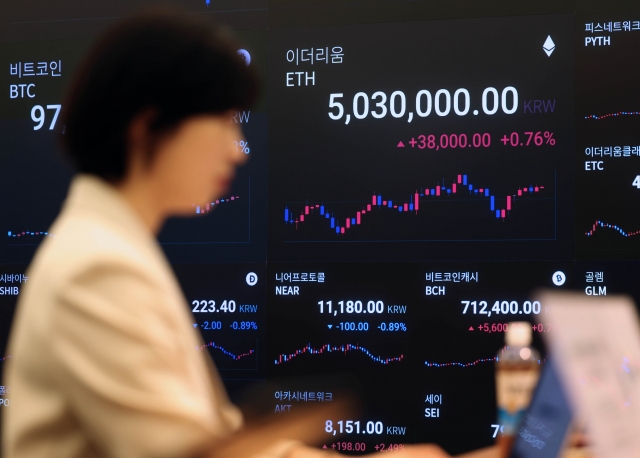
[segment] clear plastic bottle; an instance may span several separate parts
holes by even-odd
[[[531,347],[532,337],[532,325],[527,322],[513,322],[508,324],[508,328],[505,334],[505,347],[497,354],[496,369],[496,386],[498,417],[497,422],[500,426],[500,434],[496,435],[502,457],[507,457],[510,450],[519,424],[525,411],[529,404],[539,377],[540,367],[540,355],[538,351]]]

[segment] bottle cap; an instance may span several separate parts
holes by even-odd
[[[530,345],[532,341],[532,328],[530,323],[526,322],[512,322],[508,324],[508,329],[505,335],[505,341],[506,345],[511,346],[520,346],[524,347]]]

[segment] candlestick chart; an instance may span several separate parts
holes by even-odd
[[[294,243],[309,242],[361,243],[366,242],[482,242],[555,240],[555,210],[556,206],[555,175],[549,174],[539,181],[510,180],[513,184],[506,185],[501,182],[500,191],[472,179],[472,175],[457,174],[448,179],[433,180],[430,186],[409,188],[403,197],[384,192],[367,192],[366,198],[343,200],[311,200],[285,203],[281,225],[285,226],[285,241]]]
[[[243,174],[234,185],[234,193],[219,199],[208,202],[193,204],[191,215],[199,215],[195,218],[170,220],[160,236],[160,242],[167,245],[199,244],[250,243],[250,210],[251,188],[250,178],[243,169]]]
[[[413,192],[405,199],[387,199],[384,195],[374,193],[368,203],[364,204],[350,216],[339,218],[331,211],[331,207],[322,203],[305,204],[303,209],[297,214],[286,205],[284,212],[284,222],[298,231],[302,229],[303,223],[315,219],[326,219],[325,226],[333,233],[339,236],[346,234],[350,229],[354,229],[366,223],[369,215],[373,212],[400,213],[418,215],[420,211],[429,212],[428,205],[433,201],[454,203],[459,202],[470,203],[477,205],[484,203],[485,209],[490,211],[491,218],[503,221],[512,214],[516,202],[531,200],[553,200],[553,196],[549,197],[545,196],[545,185],[531,184],[519,187],[511,194],[506,195],[501,199],[496,197],[489,188],[474,186],[466,174],[458,174],[451,184],[438,184],[430,188],[421,188]],[[396,224],[406,224],[406,220],[402,220]],[[456,200],[449,199],[458,196],[463,198]]]
[[[385,365],[402,361],[404,357],[402,354],[395,357],[384,357],[378,356],[372,353],[363,346],[356,344],[350,344],[336,345],[326,344],[320,347],[316,348],[309,344],[289,354],[281,354],[273,363],[277,365],[289,362],[295,358],[305,354],[312,355],[321,355],[325,353],[342,353],[344,356],[351,352],[359,352],[365,355],[374,362]]]
[[[218,370],[223,371],[245,371],[247,370],[254,371],[258,370],[258,355],[257,351],[258,341],[252,344],[253,348],[236,352],[229,349],[228,345],[222,345],[215,342],[211,341],[196,348],[197,351],[209,350],[210,355],[215,362]]]
[[[192,204],[195,210],[195,214],[207,214],[212,211],[218,206],[222,204],[236,202],[241,196],[233,196],[233,195],[225,199],[217,199],[212,202],[207,202],[202,205],[198,205]]]
[[[196,347],[193,351],[203,352],[207,352],[214,361],[218,370],[227,372],[236,371],[258,371],[260,368],[261,348],[260,341],[261,333],[254,331],[248,331],[240,335],[224,327],[223,329],[212,331],[203,330],[200,325],[200,332],[204,343]]]
[[[10,231],[7,232],[8,237],[11,239],[10,242],[13,243],[20,241],[28,243],[39,243],[43,237],[55,237],[55,235],[51,234],[47,231],[31,231],[27,230],[27,231],[16,232]]]

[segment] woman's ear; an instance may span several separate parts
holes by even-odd
[[[157,110],[149,108],[137,114],[130,122],[127,131],[127,165],[128,167],[134,164],[147,165],[151,162],[152,157],[151,153],[157,140],[151,129],[152,124],[158,118]]]

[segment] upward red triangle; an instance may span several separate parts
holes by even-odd
[[[474,331],[474,329],[472,325],[469,329],[470,331]]]
[[[405,146],[403,142],[401,141],[400,141],[397,146],[399,148],[404,148]]]
[[[324,444],[323,449],[327,449],[327,446],[325,445]]]

